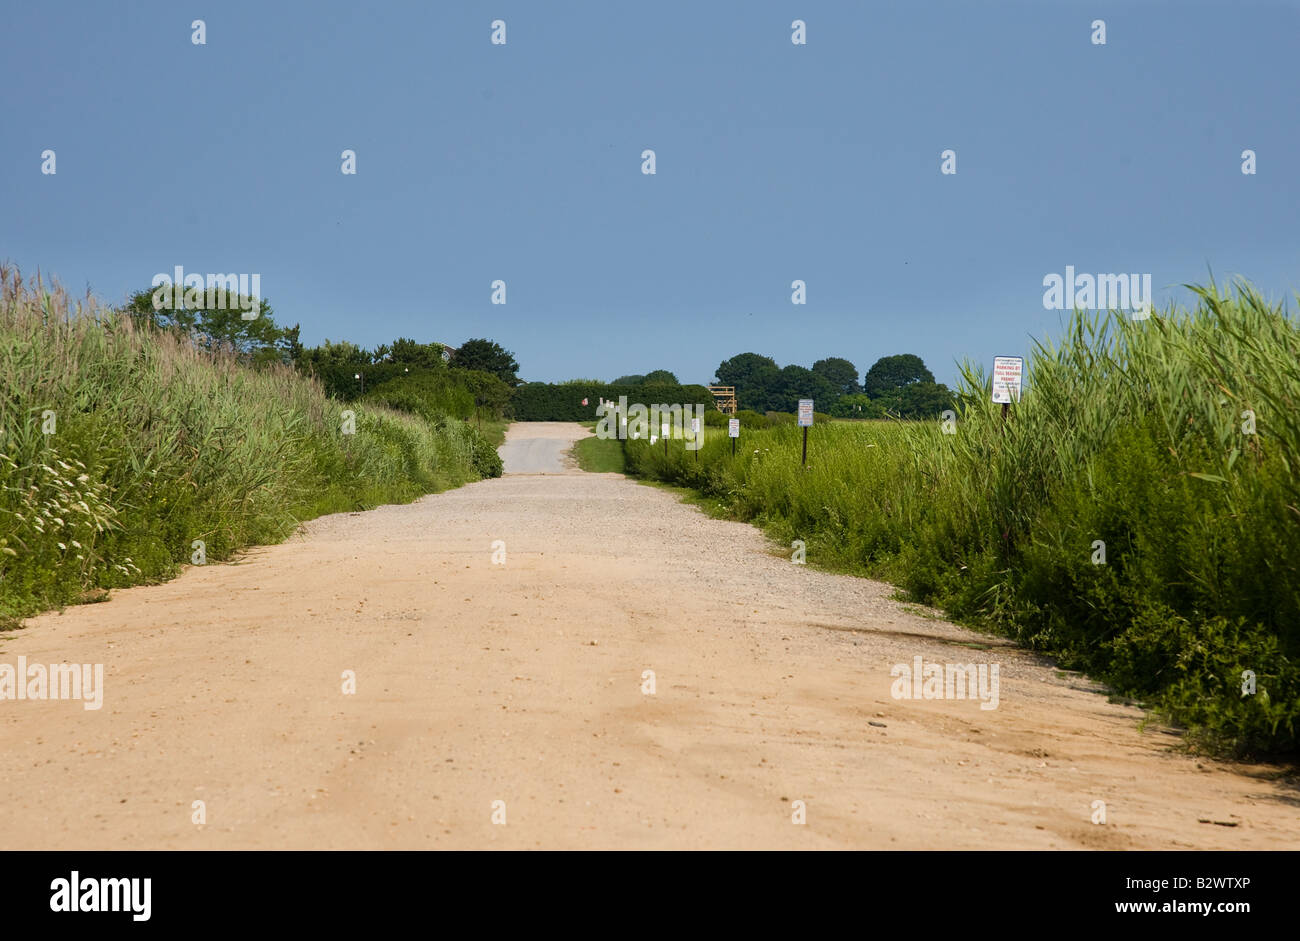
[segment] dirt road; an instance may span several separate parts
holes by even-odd
[[[517,423],[507,430],[506,440],[499,449],[506,474],[559,474],[576,470],[575,463],[568,453],[580,431],[568,423]]]
[[[320,519],[284,545],[256,550],[238,564],[194,567],[169,584],[113,592],[113,600],[36,618],[22,631],[0,636],[0,663],[103,663],[103,707],[93,711],[69,700],[0,702],[0,848],[1295,848],[1300,845],[1298,793],[1261,768],[1223,765],[1173,754],[1167,733],[1137,730],[1140,715],[1011,647],[905,608],[885,585],[796,566],[748,525],[709,520],[665,491],[571,469],[551,475],[513,474],[399,506]],[[924,662],[1000,665],[997,709],[973,700],[895,699],[891,666]],[[503,454],[546,453],[584,433],[575,425],[516,425]],[[355,693],[344,692],[344,671],[355,671]]]

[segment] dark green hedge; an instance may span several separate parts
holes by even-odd
[[[327,394],[333,397],[350,401],[358,398],[362,395],[361,382],[354,377],[360,372],[364,377],[364,385],[367,392],[374,389],[384,382],[407,374],[408,364],[396,363],[373,363],[361,366],[355,365],[323,366],[315,368],[314,373],[320,380]],[[413,368],[412,372],[420,371]]]
[[[648,406],[655,404],[705,405],[707,410],[714,410],[713,397],[706,387],[701,385],[651,385],[639,386],[581,382],[557,384],[528,383],[515,389],[512,400],[513,417],[520,421],[592,421],[597,419],[596,409],[601,398],[617,401],[620,396],[626,396],[630,405],[639,403]],[[581,404],[585,397],[588,405]]]

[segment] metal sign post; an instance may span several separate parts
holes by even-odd
[[[813,424],[814,400],[810,399],[800,399],[798,405],[798,424],[803,430],[802,458],[801,465],[806,467],[808,428]]]

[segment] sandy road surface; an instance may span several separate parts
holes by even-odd
[[[531,423],[516,423],[507,429],[505,442],[499,449],[506,474],[557,474],[574,472],[578,469],[569,452],[577,436],[582,436],[579,427],[569,423]]]
[[[0,845],[4,848],[770,847],[775,848],[1293,848],[1300,845],[1297,792],[1261,768],[1227,766],[1171,754],[1166,733],[1136,730],[1139,715],[1012,648],[905,609],[882,584],[795,567],[747,525],[710,520],[667,493],[620,478],[572,471],[554,476],[511,475],[395,507],[316,520],[290,543],[253,552],[239,564],[192,568],[170,584],[114,592],[113,600],[40,617],[0,640],[0,661],[104,663],[106,694],[99,712],[72,702],[0,702]],[[929,661],[1001,663],[999,707],[982,711],[976,701],[910,701],[891,698],[890,665]],[[513,428],[510,438],[574,439],[582,428],[550,425]],[[1106,802],[1107,823],[1091,824],[1094,800]],[[506,542],[505,565],[491,562],[493,540]],[[356,694],[341,692],[344,670],[356,671]],[[492,824],[493,801],[505,801],[506,825]],[[206,825],[191,823],[195,800],[205,801]],[[807,824],[792,825],[794,801],[804,801]],[[655,673],[656,693],[641,693],[646,670]]]

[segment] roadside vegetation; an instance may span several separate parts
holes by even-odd
[[[646,384],[606,383],[593,379],[576,379],[559,383],[534,382],[521,384],[512,394],[510,404],[512,415],[517,421],[570,421],[588,423],[595,420],[600,399],[616,402],[625,395],[630,403],[700,404],[713,409],[713,398],[706,387],[699,385],[681,385],[674,383]]]
[[[625,460],[622,442],[615,438],[602,439],[595,436],[581,439],[575,443],[573,450],[574,456],[581,470],[592,473],[625,473]]]
[[[502,472],[491,438],[500,436],[508,385],[492,375],[438,364],[393,377],[352,401],[329,397],[318,379],[291,366],[302,356],[296,331],[276,327],[265,302],[258,320],[242,322],[237,312],[197,311],[180,320],[132,302],[117,310],[102,307],[91,297],[74,303],[61,288],[25,283],[16,270],[0,265],[0,354],[5,382],[0,404],[0,618],[5,626],[44,609],[103,597],[106,589],[171,578],[186,562],[224,560],[247,546],[282,541],[303,519],[404,501]]]
[[[948,435],[941,421],[818,423],[810,431],[807,469],[800,467],[801,430],[788,425],[743,430],[734,460],[726,437],[708,438],[698,460],[674,440],[667,455],[643,439],[624,441],[628,473],[692,488],[734,518],[755,521],[783,542],[805,540],[808,561],[891,580],[917,601],[941,607],[957,620],[998,631],[1090,674],[1190,731],[1193,743],[1220,755],[1296,755],[1300,728],[1300,326],[1244,283],[1225,293],[1213,285],[1196,290],[1195,309],[1170,309],[1143,322],[1076,312],[1060,344],[1041,344],[1030,359],[1025,394],[1006,420],[989,398],[990,379],[980,366],[964,365]]]

